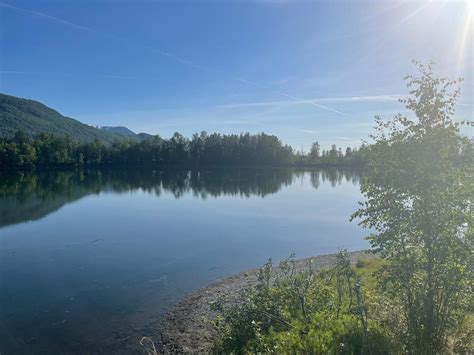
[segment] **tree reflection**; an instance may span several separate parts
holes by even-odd
[[[86,170],[6,173],[0,174],[0,227],[43,218],[68,203],[74,202],[87,195],[109,192],[119,194],[142,190],[158,197],[165,193],[170,193],[176,198],[191,194],[198,199],[215,198],[226,195],[243,198],[254,196],[263,197],[276,193],[282,188],[288,186],[309,173],[312,186],[316,189],[328,180],[334,188],[344,180],[358,183],[360,174],[353,170],[326,169],[305,171],[296,169],[223,169],[189,170],[170,169],[164,170],[140,170]]]

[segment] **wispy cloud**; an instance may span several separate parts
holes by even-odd
[[[300,129],[299,131],[307,134],[311,136],[311,139],[317,139],[319,143],[328,148],[333,144],[344,147],[353,146],[360,146],[362,142],[362,139],[357,137],[337,136],[329,140],[324,138],[326,135],[324,130]]]
[[[336,97],[323,97],[308,99],[299,99],[275,101],[248,102],[219,105],[219,107],[226,108],[254,107],[267,106],[283,106],[307,104],[317,105],[319,107],[321,106],[328,110],[337,112],[346,115],[343,113],[318,103],[328,103],[332,102],[335,103],[356,102],[379,101],[397,101],[404,96],[402,95],[369,95],[365,96]],[[295,98],[285,94],[281,94],[290,98]]]
[[[352,141],[353,139],[353,138],[345,136],[336,136],[335,139],[343,141]]]
[[[0,74],[7,74],[20,75],[24,75],[33,74],[33,72],[24,71],[10,70],[0,70]]]
[[[345,100],[346,101],[397,101],[405,96],[401,95],[375,95],[371,96],[369,95],[367,96],[355,96],[347,98],[327,98],[327,100],[331,100],[338,101],[340,102]]]
[[[347,114],[338,110],[317,103],[311,100],[306,100],[289,94],[285,92],[275,91],[270,87],[247,79],[241,78],[237,78],[238,81],[246,84],[252,86],[256,87],[260,89],[270,90],[282,96],[289,98],[291,103],[296,104],[308,104],[319,108],[328,111],[341,115],[346,116]]]
[[[318,131],[317,130],[307,129],[301,129],[300,131],[304,133],[310,134],[313,135],[318,133]]]

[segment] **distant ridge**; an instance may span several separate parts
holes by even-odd
[[[43,132],[59,135],[67,135],[76,140],[90,142],[96,139],[105,143],[110,143],[117,139],[125,139],[143,140],[152,136],[144,133],[137,134],[125,127],[120,126],[116,127],[105,126],[99,127],[85,124],[75,119],[63,116],[55,110],[37,101],[17,97],[4,94],[0,94],[0,138],[12,138],[19,129],[23,131],[31,136],[35,136]]]
[[[136,137],[136,133],[132,131],[126,127],[122,126],[115,126],[117,127],[109,126],[100,126],[99,128],[102,130],[109,132],[126,137]]]

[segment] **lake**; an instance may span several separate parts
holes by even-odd
[[[71,171],[5,174],[0,175],[0,354],[101,352],[136,339],[130,339],[131,332],[151,335],[161,318],[180,297],[219,278],[259,266],[271,258],[277,262],[293,252],[299,257],[336,252],[342,247],[352,250],[366,249],[369,245],[363,238],[367,233],[348,219],[362,197],[359,190],[359,175],[353,171],[270,169],[213,169],[194,171],[169,169],[161,171]]]

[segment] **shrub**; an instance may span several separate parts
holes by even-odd
[[[280,263],[275,269],[270,261],[261,268],[257,285],[243,291],[238,303],[226,308],[220,307],[223,315],[213,322],[218,330],[219,338],[215,345],[215,352],[232,353],[372,353],[382,354],[398,347],[391,339],[391,334],[382,327],[380,322],[370,319],[369,315],[373,308],[377,308],[377,303],[368,302],[369,293],[362,288],[363,280],[359,277],[357,270],[352,268],[346,251],[340,251],[332,268],[316,271],[310,261],[302,270],[297,271],[294,255]],[[362,267],[365,280],[371,285],[370,274],[381,264],[376,262],[366,262],[373,270]]]

